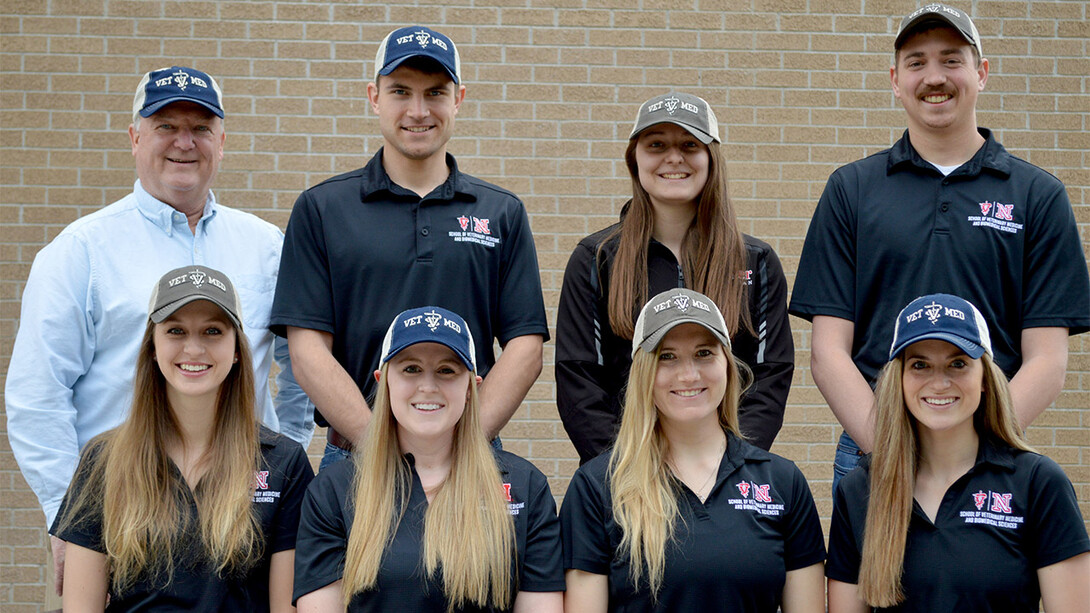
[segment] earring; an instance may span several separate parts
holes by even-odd
[[[238,356],[235,356],[233,359],[233,363],[237,363],[239,359]]]

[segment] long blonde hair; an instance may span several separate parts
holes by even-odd
[[[901,582],[907,536],[913,508],[913,495],[920,456],[920,448],[916,422],[907,408],[903,394],[904,357],[898,356],[887,364],[880,374],[876,388],[876,436],[870,462],[870,491],[858,585],[860,597],[869,605],[875,607],[891,607],[905,600]],[[989,355],[985,354],[981,357],[983,365],[983,390],[981,404],[973,417],[975,430],[983,438],[987,436],[1020,450],[1032,451],[1021,435],[1013,409],[1007,378]]]
[[[77,527],[97,517],[93,510],[101,505],[102,537],[109,566],[112,591],[121,595],[140,579],[167,585],[172,580],[175,559],[182,557],[183,537],[194,518],[185,499],[186,483],[173,475],[177,470],[166,452],[168,445],[182,440],[180,425],[167,400],[166,381],[155,360],[154,323],[149,321],[138,353],[131,413],[123,424],[91,440],[72,484],[83,484],[61,519],[61,526]],[[220,575],[245,574],[262,555],[263,538],[251,500],[260,457],[250,350],[242,330],[234,325],[238,359],[219,388],[212,444],[200,463],[206,466],[205,475],[194,488],[203,554],[211,560],[211,566]]]
[[[678,484],[666,462],[669,444],[662,430],[653,396],[661,343],[653,353],[637,349],[632,362],[619,432],[610,456],[609,474],[613,517],[623,532],[618,554],[628,557],[631,581],[638,587],[645,580],[652,595],[656,597],[664,576],[666,548],[673,538],[679,511],[677,502]],[[718,407],[718,421],[724,432],[741,438],[738,423],[738,403],[744,388],[742,382],[744,365],[737,362],[727,348],[723,347],[727,360],[727,384],[724,396]]]
[[[463,415],[454,428],[450,473],[424,513],[424,569],[429,577],[440,571],[449,610],[469,606],[507,608],[511,606],[517,586],[513,585],[510,574],[515,549],[513,521],[504,499],[500,472],[479,419],[479,399],[475,375],[470,371],[469,395]],[[355,455],[355,477],[350,498],[353,502],[353,521],[348,540],[343,581],[346,607],[356,594],[374,588],[383,557],[396,532],[408,503],[412,479],[410,469],[398,443],[397,424],[391,409],[387,379],[389,366],[382,364],[371,421],[361,445]]]
[[[709,297],[721,308],[728,332],[732,337],[741,329],[753,332],[746,299],[746,281],[743,277],[748,261],[746,248],[728,192],[726,163],[719,144],[714,142],[706,146],[710,156],[708,177],[699,197],[696,214],[681,246],[681,266],[688,287]],[[625,153],[625,162],[630,174],[633,197],[617,230],[599,245],[599,256],[604,245],[619,236],[617,252],[612,265],[608,301],[609,322],[614,333],[624,338],[633,338],[635,316],[650,297],[648,283],[648,250],[654,226],[653,206],[649,195],[640,182],[635,152],[639,140],[634,138],[630,141]]]

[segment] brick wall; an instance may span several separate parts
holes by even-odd
[[[629,185],[621,156],[637,103],[672,86],[696,93],[714,105],[725,133],[732,192],[745,230],[776,247],[791,283],[810,216],[827,176],[835,167],[888,146],[903,131],[904,115],[891,95],[888,77],[893,31],[916,0],[855,0],[833,3],[792,0],[452,0],[437,2],[167,2],[108,0],[0,0],[0,225],[0,371],[4,372],[17,326],[21,291],[35,252],[71,221],[127,194],[135,177],[127,136],[133,90],[142,72],[174,63],[197,66],[221,80],[228,110],[226,157],[215,187],[220,200],[284,226],[297,193],[325,178],[362,165],[380,146],[377,124],[364,102],[377,43],[391,28],[412,23],[434,25],[460,44],[468,92],[451,148],[464,169],[521,194],[531,214],[550,322],[554,320],[563,267],[577,239],[614,221]],[[1086,251],[1090,252],[1090,61],[1090,10],[1084,1],[953,0],[975,16],[991,66],[991,77],[979,103],[979,117],[1013,152],[1055,173],[1067,184]],[[45,537],[42,516],[11,455],[0,419],[0,610],[36,612],[41,601]],[[793,319],[798,365],[784,427],[774,450],[798,462],[811,482],[823,518],[830,513],[829,479],[838,428],[809,376],[809,324]],[[1090,334],[1070,339],[1069,372],[1062,397],[1028,430],[1031,442],[1062,465],[1076,485],[1087,518],[1090,510]],[[551,479],[554,493],[561,495],[577,462],[555,412],[550,342],[543,375],[503,434],[506,447],[533,460]]]

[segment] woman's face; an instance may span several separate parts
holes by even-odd
[[[979,359],[972,359],[956,346],[943,340],[931,339],[913,343],[904,350],[903,390],[906,406],[921,428],[937,433],[973,427],[973,416],[980,404],[983,387],[983,362]]]
[[[661,420],[672,425],[707,424],[711,427],[718,427],[718,408],[725,395],[727,383],[727,356],[724,346],[705,328],[698,324],[687,323],[676,326],[667,333],[661,342],[654,388],[653,398]]]
[[[392,413],[397,422],[400,438],[408,437],[423,441],[452,436],[456,425],[463,415],[469,396],[469,384],[472,374],[452,350],[443,344],[426,342],[412,345],[396,354],[389,362],[387,380]]]
[[[710,156],[708,148],[682,127],[671,123],[660,123],[652,126],[638,135],[635,156],[640,184],[647,192],[653,205],[658,206],[685,205],[695,205],[708,179]]]
[[[214,402],[219,389],[237,360],[237,341],[235,328],[221,308],[208,300],[197,300],[182,307],[161,323],[154,325],[153,336],[156,362],[166,381],[168,398],[204,398]]]

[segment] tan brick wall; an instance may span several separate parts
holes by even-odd
[[[792,282],[805,231],[827,175],[840,165],[888,146],[902,131],[905,117],[889,91],[888,70],[893,29],[916,0],[859,0],[839,3],[796,0],[448,0],[444,2],[162,2],[126,0],[0,0],[0,371],[5,372],[18,320],[19,296],[35,252],[71,221],[128,193],[135,177],[127,137],[132,91],[142,72],[174,63],[196,66],[218,77],[226,93],[228,149],[215,190],[222,201],[254,212],[283,227],[298,191],[336,173],[361,166],[380,146],[376,122],[364,101],[376,44],[392,27],[421,22],[444,30],[461,46],[468,92],[452,147],[463,168],[521,194],[531,212],[550,321],[554,321],[563,267],[577,239],[613,221],[629,187],[621,156],[636,103],[674,86],[708,98],[724,125],[734,198],[746,230],[776,247]],[[993,73],[980,102],[980,118],[1013,152],[1052,171],[1067,184],[1086,251],[1090,252],[1090,62],[1090,14],[1084,1],[953,0],[976,16]],[[0,420],[0,609],[10,613],[39,610],[45,537],[40,512],[9,451],[4,421]],[[1071,359],[1064,393],[1028,432],[1032,442],[1065,467],[1090,518],[1090,334],[1070,340]],[[830,512],[829,484],[837,427],[809,377],[809,325],[794,319],[798,364],[785,425],[774,450],[798,462],[810,480],[823,518]],[[533,460],[551,479],[559,496],[577,464],[554,409],[551,342],[544,373],[503,435],[506,447]]]

